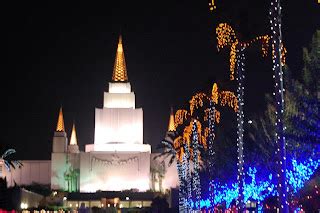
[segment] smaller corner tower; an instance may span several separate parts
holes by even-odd
[[[168,129],[165,136],[165,140],[173,142],[174,135],[176,131],[175,120],[173,108],[171,106],[170,116],[169,118]]]
[[[71,133],[70,144],[68,146],[68,153],[79,153],[79,145],[78,147],[76,132],[75,123],[73,123],[72,131]]]
[[[63,116],[62,108],[61,106],[59,113],[58,121],[57,125],[56,130],[54,133],[53,142],[53,147],[52,152],[55,153],[65,153],[67,152],[67,148],[68,140],[67,135],[65,131],[65,128]]]
[[[68,140],[65,128],[63,116],[62,108],[61,106],[59,113],[58,121],[56,129],[54,133],[53,140],[53,147],[51,155],[51,189],[54,190],[66,190],[65,177],[64,173],[65,174],[67,158],[67,150]]]
[[[176,131],[175,124],[173,109],[171,106],[171,108],[169,121],[168,128],[168,132],[172,132]]]

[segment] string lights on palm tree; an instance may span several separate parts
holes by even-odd
[[[235,80],[235,73],[236,71],[237,89],[238,104],[237,123],[237,135],[238,157],[238,182],[239,196],[237,202],[238,210],[242,212],[244,205],[243,197],[244,175],[244,156],[243,152],[244,116],[244,81],[245,77],[244,73],[245,69],[245,53],[244,55],[245,50],[253,44],[260,42],[261,44],[261,51],[263,57],[267,56],[269,47],[269,43],[271,38],[269,35],[258,36],[251,40],[247,42],[243,42],[238,39],[235,32],[229,24],[225,23],[220,23],[216,29],[217,41],[217,46],[218,50],[219,50],[225,47],[230,47],[230,80]],[[285,62],[285,57],[284,55],[286,52],[282,44],[280,48],[284,49],[282,57],[282,64],[286,63]],[[273,50],[273,56],[275,54]]]
[[[274,45],[273,36],[266,35],[258,36],[251,40],[247,42],[241,42],[236,36],[236,34],[232,27],[226,23],[220,23],[216,29],[217,41],[217,46],[218,50],[219,50],[225,47],[230,47],[230,80],[235,80],[235,73],[236,71],[236,79],[238,83],[237,89],[238,97],[238,107],[239,109],[237,115],[237,135],[238,157],[238,180],[239,196],[237,202],[238,209],[240,212],[244,208],[243,195],[244,175],[244,171],[243,166],[244,166],[243,143],[243,136],[244,130],[243,126],[244,122],[244,81],[245,77],[244,72],[244,65],[245,58],[244,51],[253,44],[259,42],[261,43],[261,51],[263,57],[267,56],[270,42],[272,39],[272,52],[273,62],[275,62],[274,58],[279,54],[279,66],[284,65],[285,63],[285,58],[286,50],[280,40],[278,47],[280,51],[276,53]],[[272,29],[275,27],[271,27]]]
[[[209,10],[212,11],[216,9],[216,7],[215,0],[210,0],[209,3]]]
[[[177,110],[175,114],[175,131],[170,140],[163,140],[161,144],[164,151],[161,156],[170,156],[170,164],[176,159],[180,185],[179,190],[179,212],[190,212],[196,209],[200,210],[201,188],[200,177],[199,175],[200,169],[203,164],[201,157],[204,153],[201,152],[208,152],[208,162],[209,176],[214,177],[214,151],[213,147],[214,143],[215,129],[215,124],[220,123],[220,113],[216,108],[217,104],[223,107],[231,107],[236,113],[238,110],[238,101],[236,95],[230,91],[219,91],[218,85],[214,82],[210,95],[203,93],[196,93],[189,101],[189,110],[181,109]],[[211,190],[212,204],[214,197],[214,190]],[[205,108],[208,104],[210,108]],[[203,117],[199,117],[199,115],[203,115]]]
[[[220,112],[216,109],[216,105],[231,107],[236,113],[238,109],[238,101],[236,95],[230,91],[219,91],[218,85],[214,82],[210,96],[204,93],[196,93],[190,100],[189,110],[181,109],[177,110],[175,114],[175,128],[183,127],[182,134],[176,137],[174,141],[174,148],[179,151],[176,157],[180,164],[184,165],[185,160],[188,159],[188,164],[193,166],[192,188],[190,188],[191,178],[187,176],[190,174],[190,166],[188,165],[183,166],[186,170],[184,179],[186,184],[185,189],[185,200],[189,203],[192,198],[191,193],[193,195],[195,202],[193,206],[194,209],[199,209],[199,202],[201,190],[200,189],[201,184],[200,183],[199,175],[201,160],[201,152],[203,151],[207,152],[208,159],[207,160],[208,164],[209,176],[212,177],[214,176],[214,136],[215,124],[220,123]],[[212,204],[214,199],[214,190],[209,190],[212,198]],[[204,107],[209,105],[210,106],[202,111]],[[203,118],[198,116],[203,113]],[[213,188],[213,181],[210,182]],[[185,208],[189,208],[188,203]]]
[[[288,190],[287,183],[286,172],[287,174],[286,157],[286,144],[284,135],[285,127],[283,122],[284,106],[284,97],[283,76],[283,72],[282,67],[284,63],[284,57],[285,51],[283,50],[282,39],[282,34],[281,29],[282,25],[281,20],[281,9],[280,0],[271,0],[271,7],[269,12],[272,35],[271,34],[272,48],[272,58],[274,75],[275,83],[275,93],[276,117],[275,130],[276,149],[275,154],[277,158],[277,162],[278,172],[277,176],[278,180],[278,187],[279,209],[281,213],[289,213],[289,205],[287,195]]]
[[[185,163],[184,165],[185,160],[181,158],[184,156],[179,152],[183,152],[183,149],[182,149],[180,144],[174,144],[176,143],[180,143],[180,141],[178,141],[172,142],[176,139],[177,135],[175,130],[171,136],[170,134],[168,140],[162,140],[160,144],[159,148],[163,148],[163,152],[159,155],[156,156],[155,159],[160,157],[164,157],[165,158],[169,157],[168,166],[171,166],[173,162],[176,162],[177,172],[178,170],[179,188],[179,212],[187,212],[185,196],[186,190],[186,185],[185,181],[186,173]]]

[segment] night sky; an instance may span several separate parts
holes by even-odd
[[[0,150],[14,147],[17,151],[16,158],[21,159],[50,159],[52,140],[58,117],[59,107],[63,106],[66,130],[69,138],[71,134],[72,121],[75,121],[80,149],[84,151],[84,145],[94,142],[94,111],[96,107],[101,108],[103,104],[103,95],[111,78],[119,34],[122,33],[129,80],[136,95],[136,107],[142,107],[144,112],[144,142],[152,145],[153,152],[164,136],[167,128],[170,106],[176,109],[186,106],[187,102],[193,94],[200,91],[208,92],[213,82],[219,82],[224,88],[230,88],[228,65],[228,50],[217,53],[215,33],[215,28],[219,22],[228,22],[233,26],[241,40],[248,40],[256,36],[269,33],[268,12],[269,0],[215,0],[218,8],[213,13],[209,12],[207,0],[188,0],[182,1],[170,0],[154,1],[141,0],[137,1],[104,1],[104,4],[93,4],[91,0],[83,4],[78,1],[60,4],[53,0],[51,4],[21,3],[13,2],[2,6],[2,32],[5,36],[2,40],[2,51],[6,56],[2,65],[1,90],[1,110],[2,130],[0,142]],[[316,0],[282,1],[283,13],[283,39],[288,50],[287,61],[290,68],[295,72],[302,69],[302,47],[308,45],[316,29],[320,29],[320,5]],[[264,110],[264,93],[273,91],[273,84],[270,58],[264,59],[260,57],[258,50],[254,48],[247,52],[246,71],[245,107],[247,118],[256,113]]]

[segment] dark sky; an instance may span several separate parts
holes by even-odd
[[[170,107],[178,108],[183,107],[195,92],[208,90],[215,80],[228,87],[228,51],[216,52],[215,28],[219,22],[228,22],[235,28],[242,40],[247,40],[257,35],[269,33],[268,14],[269,0],[215,0],[218,9],[210,14],[207,0],[188,0],[182,1],[170,0],[154,1],[140,0],[138,1],[104,1],[104,4],[95,4],[88,1],[82,5],[79,1],[60,4],[55,1],[47,4],[13,2],[2,6],[2,51],[6,57],[2,65],[1,94],[2,129],[0,147],[15,148],[19,159],[50,159],[52,138],[56,125],[59,107],[63,106],[66,129],[70,138],[72,122],[75,121],[80,149],[84,150],[84,144],[93,143],[94,129],[94,109],[103,105],[103,94],[111,78],[118,37],[121,32],[123,40],[129,79],[136,96],[136,106],[144,109],[144,142],[152,145],[153,151],[166,132]],[[283,37],[288,50],[288,65],[294,70],[301,69],[302,46],[307,45],[316,29],[320,29],[320,4],[315,0],[283,1]],[[247,53],[246,111],[249,115],[263,109],[264,92],[272,92],[273,85],[270,59],[262,59],[256,50],[252,50]]]

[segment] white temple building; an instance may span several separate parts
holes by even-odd
[[[77,143],[76,128],[74,124],[73,125],[70,143],[65,129],[62,108],[60,109],[57,126],[53,136],[51,161],[30,161],[26,162],[27,167],[33,168],[33,173],[23,168],[14,170],[10,173],[1,170],[0,173],[13,179],[17,183],[26,184],[39,181],[43,184],[50,184],[53,190],[88,192],[105,191],[122,191],[126,190],[143,191],[151,190],[156,191],[164,191],[178,186],[178,176],[175,164],[169,167],[165,161],[160,157],[155,160],[154,157],[160,153],[151,153],[151,145],[143,143],[143,108],[136,108],[135,101],[135,94],[128,79],[123,46],[121,37],[120,35],[113,71],[112,80],[108,84],[108,91],[104,93],[103,108],[95,108],[95,117],[94,143],[85,145],[85,151],[80,151]],[[168,131],[174,131],[174,118],[171,113]]]

